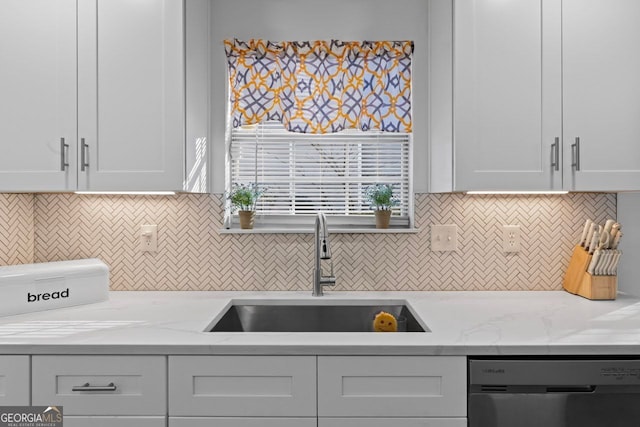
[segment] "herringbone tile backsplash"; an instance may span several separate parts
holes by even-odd
[[[37,195],[0,195],[0,264],[35,262],[98,257],[111,267],[111,290],[310,290],[313,253],[313,238],[311,234],[221,235],[222,199],[220,195],[181,195],[169,197],[133,196],[82,196],[67,194],[43,194]],[[561,290],[562,276],[585,219],[590,218],[600,222],[616,216],[616,195],[591,193],[560,196],[474,196],[456,194],[421,194],[416,196],[416,234],[333,234],[332,239],[335,271],[338,281],[336,290]],[[458,224],[459,250],[454,253],[439,253],[430,251],[430,228],[431,224]],[[520,224],[522,231],[522,251],[517,254],[503,254],[501,250],[502,224]],[[158,224],[158,253],[143,253],[137,250],[140,224]]]
[[[17,194],[0,194],[0,265],[7,265],[32,263],[34,258],[34,202],[35,198],[33,195]]]

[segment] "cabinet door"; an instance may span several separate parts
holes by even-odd
[[[466,417],[466,357],[391,356],[318,356],[318,417]]]
[[[0,192],[33,191],[62,191],[75,189],[76,185],[76,0],[2,0],[0,7]]]
[[[65,415],[84,415],[88,416],[115,415],[148,416],[166,414],[167,381],[166,376],[166,358],[162,356],[32,356],[32,405],[63,405]]]
[[[316,405],[316,358],[312,356],[176,356],[169,358],[169,415],[174,416],[252,417],[313,417],[317,416]]]
[[[562,174],[560,169],[561,143],[561,43],[560,2],[553,0],[523,0],[515,2],[488,0],[455,1],[454,16],[454,159],[455,168],[454,187],[457,191],[475,190],[559,190],[562,186]]]
[[[261,417],[249,418],[245,417],[229,418],[207,417],[169,417],[169,427],[317,427],[317,418],[267,418]]]
[[[640,190],[640,78],[640,51],[637,44],[640,39],[640,2],[636,0],[563,0],[563,70],[565,158],[565,184],[568,190],[608,191],[627,190]],[[574,143],[579,137],[579,170],[573,164],[577,155]]]
[[[319,418],[318,423],[318,427],[387,427],[391,426],[398,427],[467,427],[467,418]]]
[[[29,356],[24,355],[12,356],[0,356],[0,406],[28,405],[30,401],[30,365]]]
[[[88,416],[84,417],[78,416],[64,416],[64,427],[85,427],[89,426],[94,427],[166,427],[166,417],[92,417]]]
[[[78,186],[82,190],[142,191],[165,190],[181,190],[184,165],[184,91],[183,0],[85,0],[78,3],[78,75],[78,128],[80,169]]]

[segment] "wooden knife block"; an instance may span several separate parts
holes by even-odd
[[[579,245],[576,245],[570,262],[563,281],[563,288],[569,292],[593,300],[614,300],[617,295],[617,276],[594,276],[586,272],[591,261],[592,257],[586,250]]]

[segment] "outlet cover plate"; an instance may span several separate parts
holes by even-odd
[[[453,251],[457,251],[457,225],[453,224],[446,225],[431,225],[431,250],[439,252]]]
[[[503,253],[516,253],[520,252],[521,248],[521,230],[519,225],[503,225]]]
[[[157,252],[157,225],[141,225],[140,232],[140,250],[143,252]]]

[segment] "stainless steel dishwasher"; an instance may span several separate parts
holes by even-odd
[[[613,358],[601,359],[501,359],[469,358],[468,418],[470,427],[640,427],[640,357],[624,359]]]

